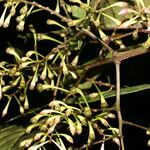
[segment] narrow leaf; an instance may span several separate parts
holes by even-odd
[[[139,92],[141,91],[150,89],[150,84],[141,84],[143,85],[139,85],[130,87],[122,88],[121,91],[121,93],[119,94],[124,95],[132,93]],[[103,92],[103,96],[106,98],[104,99],[114,97],[116,96],[116,92],[114,89],[113,91],[105,92]],[[86,99],[88,103],[95,102],[100,100],[99,96],[95,95],[97,96],[90,98],[92,97],[86,96]],[[69,99],[68,98],[66,102],[69,103],[78,103],[72,98]],[[82,98],[83,97],[79,97],[78,99],[80,102],[81,103],[85,103]]]

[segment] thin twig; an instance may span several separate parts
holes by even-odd
[[[91,146],[93,146],[99,144],[100,144],[109,140],[111,140],[117,136],[110,136],[112,137],[108,137],[104,139],[94,142]],[[88,147],[89,146],[85,144],[85,145],[82,146],[79,150],[80,150],[84,149]]]
[[[120,101],[120,61],[114,60],[116,71],[116,106],[118,117],[119,131],[119,135],[120,139],[121,147],[122,150],[125,150],[123,138],[122,125],[123,125],[121,112]]]
[[[133,31],[128,33],[117,35],[117,34],[110,36],[109,40],[108,38],[109,42],[115,41],[115,40],[124,38],[133,34]]]
[[[58,51],[62,49],[63,51],[65,49],[67,44],[72,40],[80,36],[82,32],[81,31],[77,32],[73,37],[71,37],[67,40],[57,46],[50,51],[50,53],[45,57],[47,58],[52,54],[54,54],[58,52]]]
[[[91,81],[98,85],[101,86],[105,86],[111,88],[111,89],[115,87],[115,85],[112,85],[112,84],[100,81]],[[88,80],[90,81],[91,80],[87,79]]]
[[[78,79],[74,86],[75,87],[77,87],[79,84],[84,78],[88,70],[87,68],[84,68],[82,75],[80,76],[79,81]]]
[[[58,87],[60,82],[61,76],[61,74],[59,74],[57,79],[56,86]],[[57,95],[58,89],[55,89],[53,95],[54,98],[52,99],[55,99]]]
[[[67,18],[71,19],[69,14],[66,8],[64,0],[61,0],[60,3],[60,5],[63,9],[67,17]]]
[[[53,15],[57,16],[58,17],[63,21],[67,22],[70,21],[69,19],[61,15],[55,11],[51,9],[48,7],[46,7],[36,2],[33,2],[25,0],[18,0],[16,1],[21,2],[32,5],[33,6],[37,7],[48,12]]]
[[[148,128],[141,125],[139,125],[135,123],[128,121],[122,120],[124,121],[122,121],[124,125],[128,125],[133,126],[139,128],[143,130],[146,130],[147,132]]]
[[[83,27],[82,32],[86,34],[95,40],[102,44],[104,48],[106,48],[108,51],[113,52],[113,50],[109,45],[99,38],[97,37],[91,32],[87,29],[84,29]]]

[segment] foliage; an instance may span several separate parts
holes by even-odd
[[[1,133],[0,142],[1,140],[0,144],[0,148],[2,149],[13,150],[19,149],[19,144],[22,139],[23,141],[23,137],[25,133],[25,129],[21,126],[12,125],[10,126],[1,127],[0,130],[0,135]]]
[[[122,88],[120,93],[118,88],[112,83],[108,79],[103,81],[103,73],[105,69],[105,64],[114,63],[117,67],[117,62],[121,63],[123,60],[149,52],[148,49],[150,44],[149,37],[137,45],[123,45],[123,38],[132,35],[134,41],[137,39],[140,31],[148,35],[150,28],[150,2],[147,0],[138,0],[127,2],[112,0],[89,0],[85,1],[79,0],[56,0],[51,3],[46,3],[38,1],[34,2],[26,0],[1,0],[0,3],[3,9],[0,19],[0,28],[11,28],[11,19],[17,30],[18,38],[24,39],[25,47],[32,41],[32,45],[25,49],[19,49],[10,44],[6,50],[6,55],[13,56],[9,59],[0,61],[0,99],[6,103],[2,111],[2,118],[8,114],[9,109],[12,109],[10,105],[14,101],[18,104],[20,113],[27,115],[32,114],[31,124],[27,123],[28,124],[26,129],[14,125],[6,128],[2,126],[0,130],[0,135],[9,135],[9,132],[16,132],[12,138],[11,146],[3,149],[9,149],[18,148],[16,143],[20,142],[20,149],[28,148],[28,150],[34,150],[46,147],[50,145],[61,150],[70,149],[88,149],[97,144],[101,150],[103,150],[105,145],[105,141],[110,140],[114,142],[123,149],[121,130],[116,124],[128,124],[122,118],[118,117],[120,106],[117,99],[113,106],[108,101],[108,97],[114,97],[116,91],[119,95],[126,94],[150,88],[149,84],[135,86]],[[40,108],[36,109],[30,109],[30,105],[37,99],[30,99],[30,93],[32,91],[46,94],[50,93],[49,101],[43,109],[43,103],[40,104]],[[40,27],[34,23],[34,17],[40,15],[46,17],[46,24],[44,24],[46,31],[41,31]],[[131,32],[118,34],[118,31],[123,29],[126,30],[132,29]],[[2,136],[3,140],[0,140],[0,147],[2,147],[6,139]],[[145,130],[149,136],[149,130],[145,127],[140,127]],[[91,46],[97,44],[93,49],[87,46],[89,42]],[[77,139],[85,135],[83,142]],[[41,42],[48,44],[48,47]],[[111,124],[112,120],[116,123]],[[133,127],[137,125],[132,123]],[[24,135],[25,129],[27,134]],[[120,83],[117,79],[116,83]],[[23,136],[22,140],[18,140]],[[77,147],[75,143],[78,143]]]

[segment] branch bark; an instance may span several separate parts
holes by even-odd
[[[119,134],[121,147],[122,150],[125,150],[124,146],[123,135],[122,129],[123,123],[121,111],[120,98],[120,61],[116,60],[114,60],[116,71],[116,109],[118,117],[118,122],[119,128],[118,126],[119,130]]]
[[[120,61],[120,62],[130,58],[135,57],[140,55],[145,54],[150,52],[150,48],[145,48],[141,46],[142,47],[134,48],[133,50],[129,50],[124,52],[119,52],[115,55],[110,58],[102,60],[100,60],[90,64],[81,66],[83,68],[85,68],[86,66],[87,70],[91,69],[95,67],[97,67],[104,64],[113,63],[114,61],[115,60]]]

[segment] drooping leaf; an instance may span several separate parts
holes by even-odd
[[[39,33],[37,35],[37,39],[40,41],[44,40],[48,40],[61,44],[62,42],[52,37],[45,34]]]
[[[88,121],[89,129],[88,143],[90,145],[95,139],[95,132],[93,127],[91,123]]]

